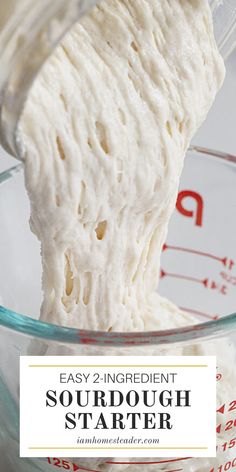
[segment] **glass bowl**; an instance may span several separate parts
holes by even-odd
[[[0,282],[0,448],[5,461],[2,470],[18,472],[54,471],[47,459],[19,459],[18,417],[19,413],[19,355],[25,355],[165,355],[217,355],[217,457],[213,458],[148,458],[141,461],[135,458],[125,459],[108,458],[68,459],[82,470],[109,472],[118,471],[134,472],[141,468],[146,471],[222,472],[236,466],[236,442],[231,439],[235,436],[236,420],[236,409],[231,407],[236,404],[236,375],[235,371],[236,337],[236,247],[235,243],[236,225],[234,218],[236,206],[236,157],[207,149],[192,147],[188,152],[182,177],[176,209],[171,221],[168,238],[163,248],[159,292],[196,317],[196,324],[173,330],[155,332],[113,333],[77,330],[48,324],[38,321],[41,298],[41,268],[39,243],[29,229],[29,204],[24,188],[23,163],[0,174],[0,259],[1,263]]]

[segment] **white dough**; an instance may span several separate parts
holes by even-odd
[[[26,184],[31,204],[31,228],[41,242],[42,248],[44,299],[40,318],[52,323],[85,329],[117,331],[167,329],[195,323],[195,319],[182,312],[170,302],[161,298],[156,292],[159,276],[161,250],[166,237],[169,219],[174,209],[185,154],[192,137],[205,118],[223,81],[225,69],[214,39],[211,14],[207,0],[104,0],[69,33],[44,67],[34,84],[21,119],[19,134],[25,161]],[[222,344],[192,348],[176,347],[176,354],[203,355],[222,351]],[[188,472],[208,472],[213,459],[194,459],[188,466]],[[141,471],[139,465],[107,466],[102,458],[95,466],[103,471]],[[229,380],[227,394],[219,389],[218,396],[219,402],[232,394],[235,384],[234,380]],[[234,354],[226,349],[225,356],[229,365]],[[148,471],[169,470],[165,467],[149,466]],[[220,453],[215,465],[222,463]],[[83,462],[94,465],[93,459]]]
[[[155,294],[158,283],[161,249],[166,237],[168,222],[174,209],[185,152],[194,133],[204,119],[224,79],[224,66],[214,40],[211,15],[207,0],[108,0],[102,2],[69,33],[45,66],[34,85],[24,111],[19,132],[25,151],[26,184],[31,203],[31,227],[42,243],[44,301],[41,314],[43,320],[72,327],[118,331],[159,329],[187,324],[187,315],[176,315],[175,308]]]

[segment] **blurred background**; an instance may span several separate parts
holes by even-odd
[[[227,73],[225,81],[222,89],[218,95],[214,104],[205,122],[199,130],[193,140],[193,144],[197,144],[199,146],[208,147],[218,151],[222,151],[236,155],[236,50],[226,63]],[[0,147],[0,172],[16,164],[16,160],[11,157]]]

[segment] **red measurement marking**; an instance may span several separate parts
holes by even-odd
[[[227,404],[223,404],[222,406],[218,408],[217,412],[220,413],[224,414],[226,409],[228,412],[235,411],[236,411],[236,400],[231,401],[227,406]]]
[[[181,279],[197,283],[202,284],[206,287],[208,287],[209,280],[207,279],[202,280],[196,278],[183,275],[174,273],[168,273],[163,270],[161,270],[160,273],[160,278],[163,278],[168,277]]]
[[[183,471],[182,467],[181,469],[169,470],[166,472],[179,472]]]
[[[233,461],[229,461],[224,463],[224,464],[219,466],[218,468],[217,466],[217,469],[213,467],[210,471],[211,472],[223,472],[223,471],[225,472],[230,470],[231,468],[235,468],[236,466],[236,458],[234,458]]]
[[[210,289],[219,291],[222,295],[227,295],[227,291],[228,289],[226,285],[222,285],[214,281],[210,281],[212,282],[209,282],[209,287],[207,288],[211,288]]]
[[[216,377],[216,380],[219,381],[222,379],[222,374],[218,373]]]
[[[225,410],[225,403],[224,405],[220,407],[217,411],[219,413],[224,414]]]
[[[193,458],[191,457],[185,457],[183,458],[178,458],[170,460],[163,460],[155,462],[119,462],[109,461],[105,462],[108,464],[121,465],[133,465],[131,464],[138,465],[148,465],[163,464],[167,464],[175,462],[183,461],[188,460]]]
[[[220,262],[225,266],[227,265],[228,259],[229,258],[225,257],[222,258],[209,253],[204,252],[188,248],[164,244],[163,249],[163,251],[170,250],[172,250],[184,252],[191,253],[196,255],[205,257],[210,258],[216,260]]]
[[[198,311],[188,308],[182,307],[180,307],[181,310],[186,311],[190,313],[204,317],[208,319],[215,320],[219,319],[219,316],[217,315],[211,315]]]
[[[220,448],[222,448],[223,451],[227,451],[226,450],[235,448],[236,444],[236,438],[233,438],[227,442],[225,442],[225,443],[218,446],[218,450]]]
[[[221,431],[222,425],[218,425],[216,429],[216,432],[219,434]]]
[[[216,432],[219,434],[223,428],[224,431],[230,431],[232,429],[236,428],[236,418],[235,420],[231,420],[227,421],[225,425],[219,424],[216,429]]]
[[[76,464],[65,461],[58,458],[47,458],[48,463],[55,467],[57,467],[62,468],[67,470],[71,470],[74,472],[78,471],[91,472],[99,472],[98,470],[90,469],[80,466],[76,465]]]
[[[194,277],[186,276],[181,274],[165,272],[162,268],[160,271],[160,278],[162,279],[166,277],[176,278],[179,279],[189,281],[196,283],[202,284],[205,288],[213,290],[217,290],[220,294],[224,295],[228,295],[228,290],[226,285],[222,285],[217,283],[217,282],[209,280],[208,278],[203,279],[199,279]]]
[[[232,276],[228,274],[227,273],[222,271],[220,274],[221,277],[228,283],[234,286],[236,286],[236,277],[234,276]]]
[[[195,219],[195,225],[198,226],[202,226],[203,222],[203,212],[204,204],[203,199],[200,194],[197,193],[191,190],[184,190],[186,191],[181,191],[178,195],[176,206],[177,210],[183,215],[186,217]],[[193,203],[194,203],[194,210],[190,210],[184,206],[184,202],[186,198]]]

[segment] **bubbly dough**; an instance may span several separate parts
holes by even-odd
[[[26,183],[31,203],[31,228],[41,242],[42,248],[44,300],[41,313],[42,319],[72,327],[121,331],[159,329],[185,324],[189,321],[183,313],[176,315],[174,307],[155,293],[158,284],[160,255],[170,217],[174,209],[185,152],[194,133],[204,119],[224,79],[224,66],[215,43],[211,15],[207,0],[105,0],[72,29],[42,70],[33,87],[22,117],[19,132],[24,151]]]
[[[174,209],[185,153],[193,135],[206,116],[223,81],[225,69],[215,43],[211,15],[207,0],[104,0],[69,33],[44,67],[34,84],[21,119],[19,137],[25,161],[26,184],[31,204],[31,228],[40,240],[42,248],[44,300],[41,311],[41,318],[52,323],[87,329],[114,331],[165,329],[196,323],[194,319],[157,294],[161,252],[166,236],[169,219]],[[179,347],[167,354],[203,355],[222,351],[222,344],[209,346]],[[90,459],[81,462],[103,471],[139,471],[141,466],[129,465],[114,466]],[[213,459],[193,459],[185,470],[197,472],[209,472]],[[219,387],[218,396],[219,402],[232,394],[235,383],[229,376],[227,393]],[[168,470],[168,466],[149,465],[148,471]],[[229,366],[234,354],[227,349],[225,353]],[[222,457],[220,453],[214,464],[221,464]],[[228,373],[226,364],[222,368]]]

